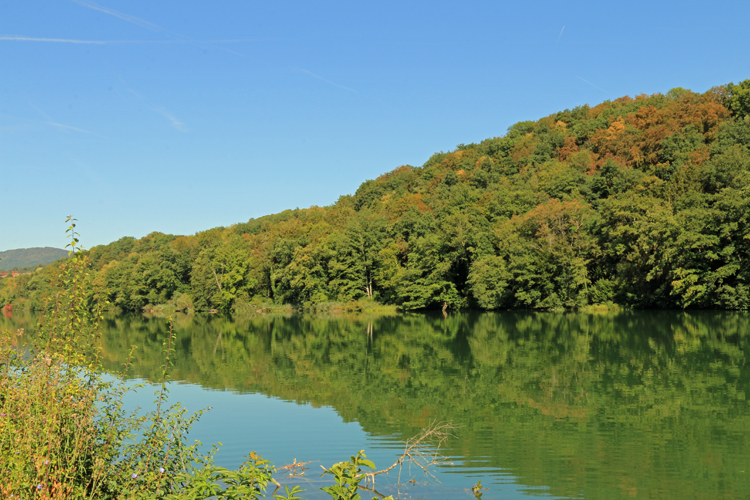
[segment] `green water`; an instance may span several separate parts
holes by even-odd
[[[177,318],[172,395],[190,408],[214,407],[195,428],[193,438],[224,443],[218,461],[231,467],[253,448],[278,463],[317,460],[308,473],[306,498],[318,498],[319,464],[328,466],[364,448],[379,466],[389,465],[399,453],[400,441],[413,436],[432,420],[451,420],[459,429],[442,450],[454,465],[437,470],[438,484],[412,471],[415,481],[401,488],[411,498],[474,498],[468,490],[479,479],[487,488],[483,498],[580,498],[721,499],[750,498],[750,371],[745,354],[750,346],[750,315],[737,313],[629,312],[605,315],[569,313],[491,313],[358,318],[263,317],[236,321],[212,315]],[[103,348],[108,367],[115,370],[123,364],[132,345],[138,346],[130,366],[131,377],[154,380],[160,372],[167,327],[165,320],[114,316],[103,323]],[[0,323],[1,328],[31,327],[32,319],[18,316]],[[153,397],[150,389],[133,396],[131,404],[146,404]],[[396,493],[395,478],[376,485],[383,494]]]

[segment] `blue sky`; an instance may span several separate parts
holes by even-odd
[[[65,246],[65,216],[75,215],[86,247],[156,231],[185,235],[296,207],[325,206],[356,190],[360,183],[404,164],[421,165],[434,153],[502,134],[517,121],[540,118],[559,110],[629,95],[663,92],[678,86],[702,92],[716,85],[750,79],[750,2],[633,2],[543,1],[533,2],[381,1],[375,2],[281,1],[97,0],[0,1],[0,250],[38,246]]]

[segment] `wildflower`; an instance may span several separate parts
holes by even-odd
[[[136,479],[137,477],[137,473],[133,473],[131,476],[132,479]]]
[[[48,465],[49,464],[49,460],[48,459],[44,461],[44,465]]]
[[[165,471],[166,470],[162,467],[160,467],[159,470],[160,473],[164,473]]]
[[[36,487],[37,490],[41,490],[43,488],[42,484],[38,484]]]

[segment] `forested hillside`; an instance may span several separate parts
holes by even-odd
[[[51,263],[62,258],[67,257],[68,253],[66,250],[49,247],[36,247],[10,250],[0,252],[0,271],[4,271],[19,270],[27,268],[33,268]]]
[[[465,308],[571,308],[610,303],[633,307],[750,309],[750,79],[700,94],[678,88],[664,94],[641,95],[558,112],[540,120],[516,123],[504,135],[433,155],[422,167],[404,166],[362,184],[353,196],[342,196],[333,206],[291,210],[228,227],[180,237],[155,233],[138,240],[127,238],[90,250],[92,300],[106,300],[121,310],[137,311],[150,304],[173,302],[180,308],[229,310],[245,303],[303,304],[368,298],[409,309],[432,307]],[[40,307],[49,289],[52,270],[1,282],[0,301]]]

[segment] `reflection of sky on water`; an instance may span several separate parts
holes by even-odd
[[[298,484],[307,489],[303,498],[331,498],[317,489],[331,482],[325,477],[321,478],[321,465],[328,467],[334,463],[345,460],[362,449],[379,469],[390,466],[403,451],[403,443],[381,436],[373,437],[363,431],[358,422],[347,423],[330,407],[315,408],[309,404],[299,404],[259,394],[240,394],[228,391],[207,390],[198,385],[174,382],[169,385],[170,401],[178,401],[191,412],[211,407],[194,426],[190,436],[191,440],[200,440],[207,451],[211,444],[221,442],[222,446],[216,456],[216,465],[235,469],[250,451],[256,451],[279,467],[296,461],[301,462],[314,461],[306,472],[306,478],[289,484]],[[514,477],[495,470],[480,471],[475,466],[468,470],[455,458],[450,458],[456,467],[444,467],[434,472],[440,483],[425,477],[418,468],[412,467],[410,477],[405,465],[402,474],[403,482],[415,477],[417,486],[408,483],[400,488],[411,498],[449,499],[474,497],[469,490],[479,479],[486,488],[483,499],[527,497],[521,492],[524,487],[513,483]],[[146,410],[153,408],[153,403],[158,385],[147,385],[127,394],[126,403],[128,408],[140,407]],[[376,489],[385,495],[394,494],[398,472],[395,468],[387,477],[381,475],[376,482]],[[287,483],[282,476],[278,476],[282,486]],[[545,495],[543,490],[535,489],[533,493]],[[363,492],[363,499],[369,498],[371,493]]]

